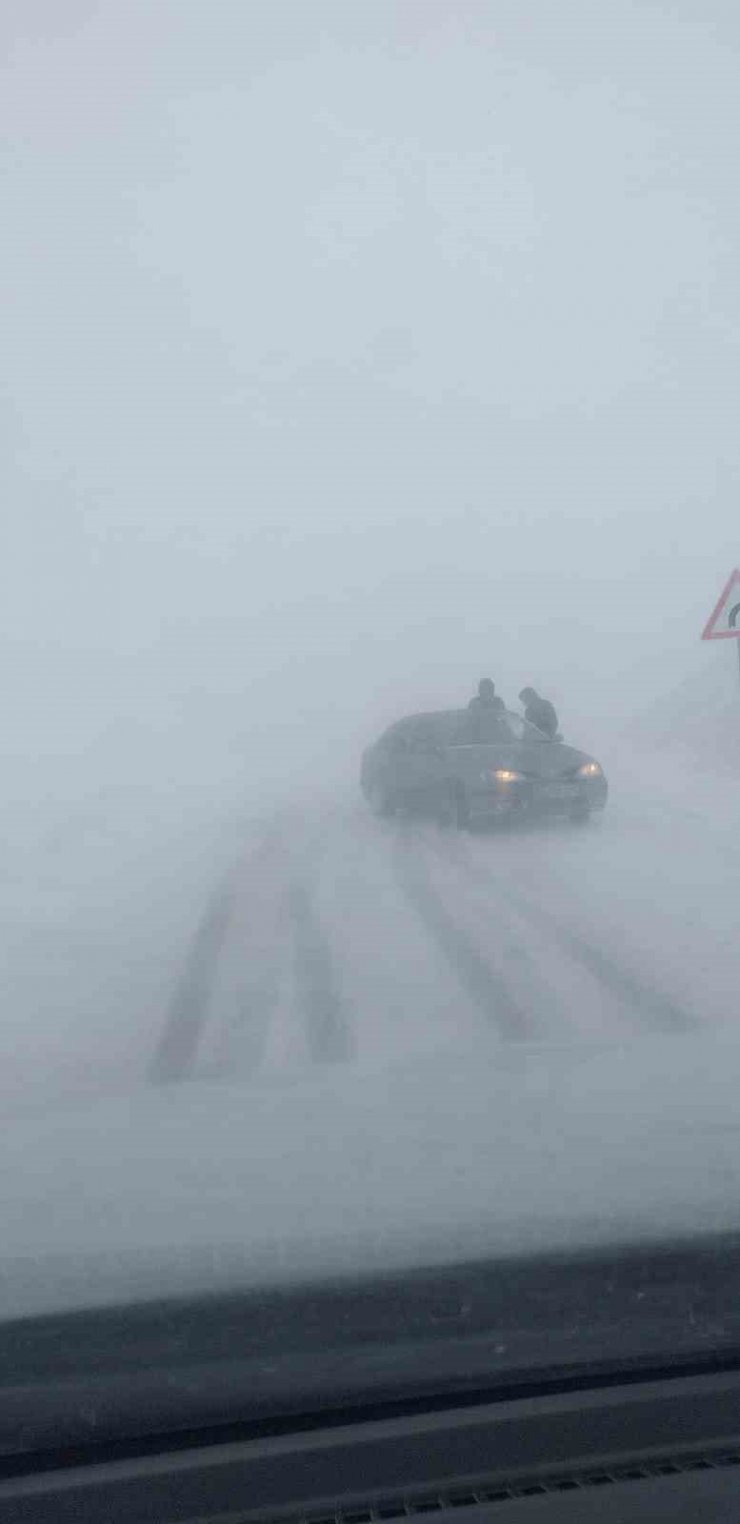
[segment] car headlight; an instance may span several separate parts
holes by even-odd
[[[594,778],[602,776],[602,770],[598,763],[590,761],[578,768],[577,776],[584,778]]]
[[[484,781],[492,781],[498,784],[505,784],[524,781],[524,775],[517,771],[506,769],[496,769],[483,774]]]

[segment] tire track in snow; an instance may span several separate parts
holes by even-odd
[[[163,1029],[149,1067],[149,1081],[155,1084],[179,1082],[190,1074],[194,1066],[202,1034],[206,1024],[219,961],[232,916],[235,898],[234,874],[232,872],[224,881],[211,900],[192,939],[182,974],[169,1005]]]
[[[558,917],[518,894],[514,894],[513,901],[524,917],[552,933],[573,959],[584,967],[608,990],[635,1012],[648,1015],[651,1021],[659,1030],[670,1033],[688,1032],[694,1024],[689,1014],[669,996],[624,966],[615,962],[599,947],[585,940]]]
[[[346,1062],[352,1055],[354,1044],[349,1008],[340,990],[330,946],[315,910],[311,895],[305,883],[301,881],[292,883],[287,892],[286,903],[293,936],[293,962],[298,999],[304,1015],[309,1052],[313,1062]]]
[[[163,1029],[149,1065],[148,1078],[152,1084],[176,1083],[190,1077],[194,1071],[202,1041],[212,1015],[212,1007],[224,951],[236,916],[239,883],[244,871],[244,861],[240,858],[226,875],[212,896],[192,937],[182,972],[168,1006]],[[253,871],[258,871],[262,864],[281,850],[285,828],[284,816],[276,814],[264,827],[248,859]]]
[[[272,817],[260,850],[249,859],[240,898],[242,905],[222,954],[212,1012],[204,1072],[217,1077],[251,1077],[263,1069],[274,1068],[276,1048],[284,1059],[285,1032],[291,1028],[290,1010],[294,1000],[290,967],[293,938],[287,888],[300,873],[301,882],[310,880],[323,847],[321,821],[312,820],[302,808],[283,808]]]
[[[694,1025],[691,1016],[668,995],[605,953],[602,948],[587,940],[560,916],[538,904],[512,885],[510,878],[504,882],[496,872],[485,868],[464,851],[454,850],[445,854],[446,859],[480,885],[488,889],[497,888],[505,893],[507,901],[523,918],[546,932],[578,963],[588,971],[604,989],[614,996],[634,1014],[647,1015],[658,1030],[676,1034],[689,1031]]]
[[[219,966],[216,995],[212,1001],[208,1034],[204,1034],[199,1054],[198,1071],[208,1078],[232,1077],[236,1071],[242,1077],[252,1075],[263,1067],[269,1030],[278,1005],[280,990],[279,974],[274,959],[268,955],[252,955],[246,936],[237,950],[224,949],[223,959],[227,967],[227,976]],[[232,986],[224,991],[225,982]],[[221,1015],[219,1007],[226,1008]]]
[[[530,1040],[534,1036],[530,1015],[513,998],[506,980],[481,953],[476,944],[451,915],[429,876],[415,842],[405,835],[398,835],[395,846],[395,864],[398,881],[410,904],[437,945],[445,955],[459,983],[485,1016],[497,1026],[502,1037],[509,1041]]]

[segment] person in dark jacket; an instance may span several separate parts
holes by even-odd
[[[494,682],[489,678],[482,678],[478,686],[478,693],[469,701],[464,731],[466,740],[475,744],[487,744],[503,739],[501,722],[505,715],[505,706],[503,700],[496,694]]]
[[[548,701],[540,697],[532,687],[526,687],[519,694],[520,700],[525,707],[525,719],[546,735],[550,739],[554,739],[558,731],[558,718],[554,706]]]
[[[482,678],[479,683],[477,694],[469,702],[468,709],[475,712],[485,712],[489,714],[501,714],[506,709],[503,700],[496,694],[495,685],[490,678]]]

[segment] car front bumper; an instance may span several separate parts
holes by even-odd
[[[590,779],[532,779],[493,786],[478,791],[470,798],[470,815],[473,820],[516,815],[569,815],[604,809],[609,791],[604,776]]]

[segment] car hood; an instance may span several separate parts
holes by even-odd
[[[556,778],[571,774],[580,766],[594,759],[587,754],[563,743],[522,743],[478,745],[458,749],[466,755],[467,763],[483,769],[495,766],[504,766],[539,778]]]
[[[623,1046],[537,1047],[514,1043],[452,1059],[448,1053],[389,1070],[333,1067],[305,1078],[248,1084],[188,1084],[6,1122],[0,1169],[0,1310],[5,1318],[141,1299],[320,1281],[485,1258],[564,1251],[740,1228],[740,1039],[693,1036],[642,1039]]]

